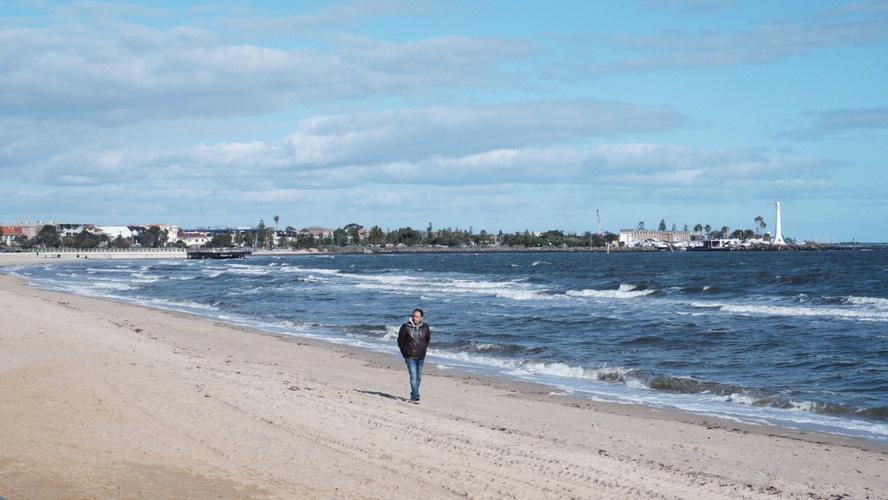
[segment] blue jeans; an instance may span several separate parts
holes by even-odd
[[[411,393],[411,400],[420,400],[419,390],[422,374],[422,370],[425,359],[404,358],[407,365],[410,379]]]

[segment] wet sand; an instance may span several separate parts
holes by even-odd
[[[190,316],[97,299],[35,289],[12,277],[0,276],[0,496],[8,498],[160,498],[449,497],[682,497],[686,498],[835,496],[884,497],[888,491],[888,449],[877,444],[825,435],[742,424],[684,413],[549,395],[549,388],[428,367],[423,380],[423,403],[417,406],[404,401],[409,391],[405,367],[397,357],[318,342],[262,333]],[[0,265],[36,261],[30,257],[0,255]]]

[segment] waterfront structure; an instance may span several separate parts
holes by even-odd
[[[775,205],[776,209],[776,214],[775,235],[772,241],[772,245],[782,246],[786,244],[782,236],[781,206],[780,202],[778,200]]]
[[[684,231],[649,230],[648,229],[620,229],[618,240],[620,246],[634,246],[649,240],[656,240],[669,243],[685,242],[696,241],[702,239],[702,234],[696,232]]]
[[[187,251],[187,259],[227,259],[244,258],[252,253],[252,249],[246,248],[213,248],[209,249],[195,249]]]

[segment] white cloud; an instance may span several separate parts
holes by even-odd
[[[235,30],[239,33],[245,33],[265,39],[271,36],[291,39],[295,36],[316,36],[346,28],[353,29],[381,17],[428,16],[439,15],[444,12],[457,10],[461,7],[454,2],[439,0],[419,0],[408,2],[393,0],[350,0],[335,2],[312,12],[288,13],[266,11],[256,4],[228,5],[208,4],[190,8],[189,13],[211,18],[207,24],[225,30]]]
[[[825,49],[867,45],[888,42],[888,16],[875,16],[863,19],[841,19],[815,23],[783,22],[762,25],[740,30],[725,31],[674,32],[649,35],[597,36],[593,40],[616,49],[612,58],[581,61],[562,61],[544,71],[549,77],[571,79],[595,78],[612,74],[674,69],[699,69],[733,65],[764,64]]]
[[[323,165],[336,163],[414,160],[436,155],[451,156],[494,149],[555,143],[599,137],[612,137],[632,133],[660,132],[674,129],[687,120],[684,115],[669,109],[590,100],[560,100],[465,108],[450,108],[440,107],[317,117],[304,121],[285,142],[292,151],[294,163]]]
[[[0,113],[64,121],[87,120],[117,124],[149,119],[195,116],[227,116],[265,113],[320,99],[347,99],[357,97],[406,95],[420,91],[427,94],[496,83],[508,75],[501,63],[525,57],[528,42],[460,36],[444,36],[394,44],[353,38],[331,49],[279,48],[228,42],[210,31],[187,26],[158,29],[127,25],[125,31],[107,33],[88,26],[63,28],[0,27],[0,87]]]
[[[100,179],[103,184],[122,186],[137,184],[160,192],[187,182],[218,191],[235,189],[276,191],[354,187],[368,184],[456,186],[520,184],[552,185],[562,183],[621,187],[645,186],[655,189],[677,186],[707,190],[728,182],[753,188],[763,180],[820,179],[832,164],[789,153],[744,151],[702,151],[680,145],[627,142],[595,143],[627,135],[673,129],[686,119],[672,110],[605,102],[575,100],[525,103],[469,108],[438,107],[312,117],[299,123],[295,132],[280,140],[229,142],[153,151],[139,147],[123,148],[88,144],[53,154],[17,176],[20,181],[67,185]]]
[[[778,136],[794,139],[811,140],[832,137],[846,136],[849,132],[866,133],[880,132],[888,128],[888,107],[874,107],[870,108],[836,109],[804,113],[804,116],[811,119],[810,125],[781,132]]]
[[[52,15],[37,20],[4,18],[0,25],[0,163],[5,183],[0,189],[0,213],[72,216],[79,214],[167,214],[185,223],[182,214],[192,213],[195,221],[228,221],[253,207],[296,207],[320,218],[353,212],[404,221],[430,213],[467,217],[480,212],[503,220],[547,214],[548,220],[558,220],[565,206],[582,206],[591,197],[658,203],[762,197],[847,197],[879,191],[871,188],[851,191],[838,174],[845,165],[789,151],[689,147],[666,133],[680,131],[691,119],[674,108],[576,98],[525,100],[527,95],[593,95],[600,86],[564,87],[538,79],[537,69],[562,57],[612,57],[589,62],[576,76],[586,78],[612,73],[764,63],[828,48],[888,41],[885,20],[873,2],[850,5],[841,19],[815,18],[723,32],[666,33],[650,36],[590,37],[591,44],[574,51],[553,41],[440,33],[395,41],[340,34],[378,15],[415,15],[425,4],[343,2],[314,12],[283,16],[239,6],[243,16],[232,16],[228,7],[208,18],[215,5],[196,7],[203,13],[190,18],[175,12],[99,3],[75,3],[51,8]],[[786,134],[798,138],[819,138],[854,131],[882,131],[884,109],[871,108],[811,113],[809,125]],[[657,5],[691,12],[714,6],[695,0],[667,0]],[[404,194],[420,192],[426,205],[420,216]],[[656,91],[645,97],[651,101],[670,94]],[[507,102],[489,105],[494,96]]]

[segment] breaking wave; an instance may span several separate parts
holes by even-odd
[[[756,260],[780,258],[786,278],[774,278],[771,267],[737,260],[736,255],[692,254],[670,256],[694,262],[673,266],[652,255],[603,256],[578,254],[536,256],[508,255],[464,256],[344,256],[322,261],[311,258],[255,258],[237,262],[195,261],[145,263],[97,262],[42,265],[16,271],[48,287],[181,311],[284,334],[345,343],[397,355],[395,339],[404,314],[416,305],[425,308],[436,333],[431,357],[442,366],[546,384],[583,397],[665,406],[743,420],[888,439],[888,408],[883,361],[888,354],[888,290],[885,284],[884,254],[873,256],[865,283],[855,277],[861,255],[798,253],[755,254]],[[831,272],[816,272],[817,267],[833,267]]]
[[[879,308],[884,308],[888,309],[888,298],[875,297],[855,296],[849,296],[845,298],[846,303],[851,304],[858,305],[875,306]]]
[[[691,307],[706,309],[715,309],[725,312],[742,315],[782,316],[793,317],[813,317],[868,321],[888,321],[888,311],[878,311],[859,309],[832,307],[780,306],[753,304],[733,304],[713,302],[690,302]]]
[[[627,284],[620,284],[617,290],[601,290],[595,289],[573,290],[567,291],[566,295],[574,297],[612,298],[621,299],[637,298],[654,294],[657,291],[653,289],[642,289],[635,285]]]

